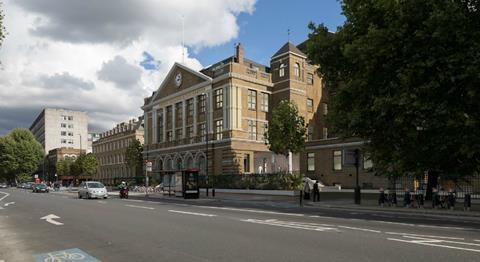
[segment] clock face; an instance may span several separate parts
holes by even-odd
[[[182,76],[180,72],[175,76],[175,82],[177,87],[179,87],[182,83]]]

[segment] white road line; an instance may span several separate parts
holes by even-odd
[[[15,204],[15,202],[7,202],[9,203],[5,203],[4,206],[8,207],[10,205]]]
[[[108,202],[104,201],[96,201],[101,204],[106,204]]]
[[[5,194],[4,196],[0,198],[0,202],[1,201],[10,195],[9,193],[4,192],[0,192],[0,193]]]
[[[377,233],[381,233],[381,231],[377,230],[368,229],[355,227],[343,226],[338,226],[336,227],[347,229],[362,231],[369,232]]]
[[[444,248],[461,250],[466,251],[476,252],[480,253],[480,250],[468,248],[458,247],[445,245],[435,244],[428,242],[413,241],[413,242],[409,240],[405,240],[392,238],[387,238],[387,240],[402,242],[414,244],[431,246]]]
[[[312,215],[308,217],[315,218],[320,218],[320,216],[316,215]]]
[[[302,217],[306,216],[304,214],[288,213],[281,212],[267,211],[258,210],[250,209],[231,208],[225,207],[220,207],[202,206],[197,206],[195,207],[210,209],[214,209],[225,210],[234,211],[245,212],[256,213],[269,214],[280,215],[293,216]]]
[[[143,206],[131,205],[124,205],[128,207],[140,208],[145,209],[153,210],[156,208]]]
[[[464,242],[455,241],[447,240],[436,240],[439,242],[445,243],[458,244],[472,246],[479,246],[480,248],[480,244]],[[431,239],[419,237],[409,236],[402,236],[406,238],[416,239],[420,239],[421,241],[426,240],[431,240]]]
[[[146,202],[144,200],[140,200],[128,199],[123,199],[123,201],[136,202]]]
[[[436,238],[442,239],[459,240],[464,240],[464,238],[449,237],[443,236],[428,235],[424,235],[409,233],[391,232],[385,232],[386,234],[395,235],[409,236],[418,237]]]
[[[294,222],[280,221],[274,219],[266,220],[248,219],[244,219],[240,221],[258,224],[262,224],[266,225],[282,227],[298,229],[314,231],[338,231],[336,228],[325,226],[318,224],[319,225],[314,225],[311,223],[306,223],[306,224]]]
[[[175,210],[168,210],[169,212],[185,214],[201,216],[210,217],[214,217],[218,215],[212,214],[201,213],[191,212]]]
[[[473,240],[479,242],[480,242],[480,240]]]
[[[462,230],[471,230],[471,228],[455,227],[441,226],[427,225],[423,225],[419,224],[418,226],[417,224],[417,227],[430,228],[438,228],[445,229]]]
[[[400,225],[411,226],[413,227],[417,225],[413,224],[405,223],[398,222],[382,221],[376,221],[376,222],[388,224]]]

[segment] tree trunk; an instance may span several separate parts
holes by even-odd
[[[289,151],[288,156],[288,173],[292,174],[293,172],[293,163],[292,152]]]
[[[426,197],[425,199],[427,200],[431,200],[432,198],[432,188],[436,186],[438,190],[438,176],[439,176],[438,172],[433,171],[429,171],[428,174],[427,186]]]

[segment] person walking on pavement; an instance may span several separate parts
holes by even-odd
[[[316,181],[313,186],[313,202],[320,201],[320,195],[318,181]]]

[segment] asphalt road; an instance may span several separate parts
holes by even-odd
[[[350,211],[314,211],[306,209],[265,209],[236,206],[232,207],[215,205],[207,203],[191,205],[179,202],[151,202],[139,200],[122,200],[115,198],[104,200],[81,200],[72,195],[55,193],[37,194],[17,189],[0,190],[0,261],[71,261],[55,259],[51,257],[69,257],[68,253],[78,253],[70,258],[91,258],[106,261],[344,261],[480,261],[480,225],[478,220],[466,221],[461,218],[448,218],[444,219],[412,216],[402,219],[383,213],[358,213]],[[62,253],[54,252],[74,248],[81,249]]]

